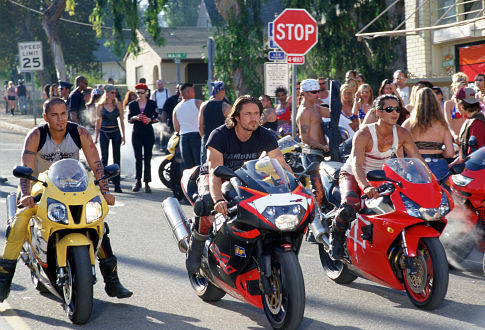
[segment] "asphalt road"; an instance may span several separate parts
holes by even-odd
[[[118,270],[123,284],[134,292],[133,297],[126,299],[109,298],[105,293],[101,275],[98,268],[98,282],[94,288],[94,307],[91,319],[83,328],[88,329],[151,329],[164,328],[191,329],[195,328],[212,329],[254,329],[269,328],[264,312],[226,295],[221,301],[211,304],[205,303],[194,294],[186,275],[183,255],[179,252],[161,212],[160,202],[172,194],[158,182],[158,177],[153,177],[154,193],[132,193],[129,189],[133,183],[133,179],[124,179],[122,183],[125,193],[116,195],[117,203],[111,210],[107,218],[111,229],[110,236],[114,251],[119,261]],[[462,329],[485,328],[485,278],[482,274],[478,256],[468,262],[468,269],[451,271],[448,293],[442,305],[434,311],[422,311],[412,305],[405,292],[399,292],[363,279],[358,279],[349,285],[338,285],[327,278],[320,264],[317,246],[304,242],[299,258],[305,279],[306,295],[306,306],[302,329],[329,329],[333,328],[360,329],[414,329],[418,328],[437,329]],[[19,261],[9,298],[0,305],[0,329],[32,329],[73,328],[63,310],[61,302],[50,295],[41,295],[32,286],[28,269]],[[19,163],[23,135],[0,129],[0,176],[8,177],[9,181],[0,186],[0,199],[16,189],[16,181],[11,175],[11,168]],[[6,221],[5,204],[2,200],[0,208],[0,221]],[[0,225],[0,245],[4,244],[4,225]],[[158,166],[161,158],[154,158],[154,169]],[[189,215],[190,209],[184,205],[184,211]],[[123,154],[129,157],[129,147]]]

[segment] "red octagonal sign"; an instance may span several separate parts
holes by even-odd
[[[287,8],[273,21],[273,29],[274,41],[286,54],[305,55],[318,41],[317,21],[304,9],[291,9]]]

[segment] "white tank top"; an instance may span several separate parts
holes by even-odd
[[[385,162],[392,157],[392,155],[397,153],[398,147],[398,136],[397,132],[396,125],[393,126],[393,142],[389,150],[382,152],[378,150],[378,144],[375,123],[366,125],[368,128],[371,135],[373,144],[370,152],[365,154],[363,168],[365,173],[366,173],[372,170],[380,170]],[[342,170],[350,174],[354,174],[352,170],[351,161],[350,156],[342,168]]]
[[[180,127],[180,134],[184,134],[194,132],[199,132],[198,119],[199,111],[195,103],[195,99],[189,99],[191,100],[180,102],[173,111],[176,111],[176,117],[179,123]]]

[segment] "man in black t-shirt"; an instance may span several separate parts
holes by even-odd
[[[267,129],[259,125],[260,119],[263,109],[261,102],[256,98],[246,95],[238,98],[234,104],[226,120],[226,124],[215,129],[210,135],[206,145],[208,174],[201,174],[198,180],[198,192],[205,205],[205,212],[201,215],[193,231],[186,263],[188,271],[193,274],[197,273],[200,267],[201,256],[208,232],[212,224],[213,218],[210,214],[212,207],[219,213],[226,215],[228,211],[227,204],[222,195],[222,180],[213,174],[214,170],[221,165],[227,166],[233,170],[238,170],[246,161],[258,159],[264,151],[271,158],[277,159],[287,171],[292,172],[290,167],[286,163],[277,143],[275,136]]]
[[[83,95],[87,88],[88,82],[87,78],[82,76],[78,76],[75,80],[76,87],[74,91],[69,95],[68,103],[69,109],[68,108],[70,120],[75,123],[80,123],[81,115],[81,110],[85,110],[84,95]]]

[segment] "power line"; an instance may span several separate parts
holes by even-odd
[[[43,15],[43,13],[42,12],[24,5],[16,2],[12,0],[6,0],[9,2],[13,4],[29,11],[31,11],[38,14]],[[83,25],[81,26],[98,27],[94,25],[89,23],[88,23],[76,21],[62,18],[59,18],[59,20],[74,24]],[[106,29],[113,29],[112,27],[104,26],[100,26],[101,28]],[[131,29],[125,28],[121,29],[124,31],[131,31]]]

